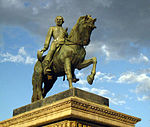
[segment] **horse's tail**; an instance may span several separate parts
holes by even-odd
[[[41,61],[38,60],[35,65],[34,68],[34,72],[32,78],[33,92],[32,98],[32,102],[39,100],[43,98],[42,94],[42,90],[43,76],[43,70]]]

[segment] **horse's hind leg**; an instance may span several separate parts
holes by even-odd
[[[72,83],[72,75],[71,71],[72,73],[71,68],[71,63],[70,58],[66,58],[65,61],[64,67],[65,69],[65,73],[66,73],[69,84],[69,88],[72,89],[73,88]]]
[[[32,81],[33,89],[33,93],[32,97],[31,102],[37,101],[37,97],[38,99],[37,94],[37,85],[34,77],[36,77],[34,75],[36,74],[33,74]]]
[[[33,91],[32,100],[31,101],[33,102],[38,100],[43,99],[42,93],[42,89],[43,77],[42,70],[42,66],[40,61],[37,61],[36,65],[35,63],[34,72],[32,78]]]
[[[44,99],[46,95],[50,90],[53,86],[55,82],[57,79],[57,77],[55,76],[50,76],[50,79],[49,76],[46,75],[44,79],[44,83],[43,94]]]
[[[87,78],[88,83],[91,84],[93,83],[94,77],[96,73],[96,67],[97,61],[96,57],[93,57],[93,58],[86,60],[85,60],[80,64],[77,66],[77,69],[81,70],[82,69],[92,64],[93,64],[93,67],[91,73]]]
[[[42,99],[43,99],[42,92],[42,80],[41,75],[34,72],[32,79],[33,89],[32,102]]]

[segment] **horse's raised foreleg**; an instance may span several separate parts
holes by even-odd
[[[72,83],[72,78],[71,67],[71,63],[70,58],[66,58],[65,61],[64,67],[65,69],[65,73],[66,73],[69,84],[69,88],[72,89],[73,88]]]
[[[93,64],[93,67],[91,73],[87,78],[88,83],[91,84],[93,83],[94,77],[96,73],[96,67],[97,61],[96,57],[93,57],[93,58],[86,60],[85,60],[80,64],[77,66],[77,69],[81,70],[82,69],[92,64]]]

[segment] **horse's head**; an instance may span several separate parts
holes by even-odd
[[[89,15],[85,15],[87,16],[82,16],[78,19],[76,24],[73,28],[70,34],[70,37],[72,37],[72,41],[79,43],[83,43],[81,44],[85,46],[89,44],[90,40],[91,32],[97,27],[93,24],[95,24],[96,18],[94,19]]]

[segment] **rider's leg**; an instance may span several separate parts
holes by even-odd
[[[52,42],[50,49],[48,52],[48,53],[44,59],[42,63],[43,64],[44,74],[49,74],[51,72],[50,65],[55,51],[57,47],[56,43],[54,42]]]

